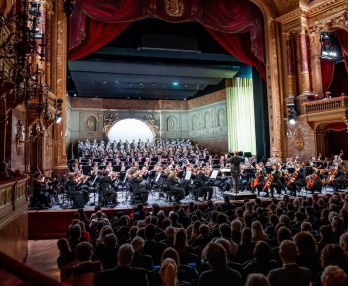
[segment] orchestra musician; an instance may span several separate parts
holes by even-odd
[[[345,174],[342,169],[342,163],[340,162],[336,162],[334,167],[329,173],[329,184],[331,184],[334,189],[335,192],[338,192],[340,188],[341,190],[343,183],[344,185]]]
[[[109,172],[109,170],[105,170],[103,173],[103,175],[100,179],[99,181],[100,185],[100,196],[101,201],[104,205],[106,202],[106,200],[110,200],[113,204],[117,204],[117,193],[113,186],[112,185],[113,179],[111,176],[111,175],[113,171]]]
[[[255,190],[256,189],[258,193],[258,196],[260,196],[260,193],[264,186],[265,182],[266,169],[264,167],[263,163],[261,162],[257,164],[256,165],[256,169],[255,178],[250,182],[250,186],[252,190],[253,193]]]
[[[212,186],[208,186],[209,177],[205,174],[206,168],[204,167],[200,169],[199,169],[197,173],[194,177],[195,180],[197,185],[196,184],[197,188],[194,192],[196,201],[198,198],[198,196],[201,197],[203,196],[203,199],[206,200],[208,194],[208,199],[209,201],[212,197],[213,192],[213,188]]]
[[[179,203],[184,197],[185,194],[183,188],[180,187],[180,182],[178,177],[177,176],[175,171],[173,170],[172,169],[169,173],[167,181],[169,185],[169,195],[174,195],[175,199],[175,201]]]
[[[289,179],[287,183],[287,187],[289,191],[290,189],[290,194],[296,196],[297,194],[297,189],[299,189],[300,191],[301,188],[306,186],[306,180],[305,171],[301,166],[300,162],[296,162],[295,169],[295,170]]]
[[[277,163],[275,164],[273,164],[271,173],[267,175],[266,180],[265,178],[265,183],[263,188],[266,193],[266,197],[270,196],[269,195],[269,190],[271,194],[272,199],[274,196],[274,189],[276,189],[277,193],[280,194],[281,194],[281,190],[283,187],[283,185],[280,179],[281,177],[281,164]]]
[[[77,173],[69,173],[68,176],[66,184],[66,192],[71,198],[73,202],[73,208],[83,208],[85,204],[89,201],[89,193],[87,189],[83,187],[82,189],[81,186],[81,179],[78,177],[79,175],[78,171]]]
[[[141,197],[141,201],[143,204],[147,204],[148,196],[148,190],[146,189],[146,185],[144,181],[143,183],[142,175],[140,171],[141,170],[133,170],[133,171],[131,174],[130,182],[132,189],[131,204],[134,204],[137,196]]]
[[[312,172],[306,179],[306,189],[314,193],[314,191],[317,191],[321,193],[322,187],[322,176],[319,169],[313,164],[312,167]]]
[[[238,151],[234,151],[233,153],[225,155],[227,165],[228,164],[230,164],[231,168],[232,182],[233,187],[236,193],[238,193],[239,189],[240,171],[240,163],[244,161],[244,160],[242,157],[238,156]]]
[[[40,207],[43,205],[47,208],[50,208],[49,201],[49,193],[47,188],[46,190],[46,178],[40,173],[35,173],[33,184],[33,197],[36,201],[37,202],[37,206]]]

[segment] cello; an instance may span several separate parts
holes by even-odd
[[[272,183],[273,183],[274,179],[274,176],[272,174],[268,174],[267,177],[267,179],[263,188],[263,190],[267,191]]]

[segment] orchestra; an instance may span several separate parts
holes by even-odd
[[[275,154],[264,162],[256,162],[256,156],[244,157],[237,151],[225,154],[210,154],[208,150],[192,143],[188,140],[159,140],[152,142],[144,142],[140,141],[97,142],[79,141],[78,147],[80,158],[69,160],[70,172],[65,186],[60,186],[57,178],[51,179],[39,177],[35,182],[38,186],[41,201],[45,203],[47,194],[59,193],[64,188],[67,194],[73,198],[74,206],[83,207],[88,201],[91,188],[97,188],[99,193],[99,204],[105,205],[109,203],[113,206],[117,204],[117,192],[120,187],[128,186],[131,205],[138,202],[147,204],[149,192],[155,194],[158,190],[158,197],[170,201],[179,202],[191,193],[191,199],[196,200],[200,197],[204,200],[209,200],[213,198],[214,187],[222,193],[229,191],[238,192],[248,190],[258,195],[271,196],[285,194],[297,196],[302,189],[311,192],[321,192],[323,187],[329,186],[336,192],[343,188],[346,178],[345,164],[342,158],[343,152],[329,160],[321,161],[321,154],[309,158],[308,163],[300,162],[298,153],[292,158],[286,158],[285,163]],[[218,175],[211,179],[211,175],[214,170],[218,170]]]

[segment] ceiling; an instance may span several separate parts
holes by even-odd
[[[224,79],[233,77],[244,66],[240,61],[220,47],[201,25],[196,23],[189,23],[173,24],[155,19],[148,19],[132,23],[122,34],[109,44],[98,51],[80,60],[68,62],[68,72],[67,87],[69,96],[126,99],[154,99],[185,100],[195,98],[224,88]]]

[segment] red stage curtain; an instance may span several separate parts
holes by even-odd
[[[327,60],[321,59],[321,68],[322,80],[323,92],[324,92],[328,91],[332,82],[335,68],[335,61],[333,60]]]
[[[346,30],[340,29],[338,31],[337,29],[335,33],[340,43],[340,44],[342,51],[343,57],[344,55],[345,64],[347,72],[348,74],[348,33]]]
[[[257,69],[264,80],[266,80],[266,76],[265,67],[263,63],[252,54],[250,47],[250,38],[248,33],[242,34],[230,34],[221,32],[208,28],[206,29],[222,47],[230,53],[236,56],[238,59],[247,64],[253,66]]]
[[[198,21],[205,26],[221,32],[237,34],[235,33],[249,33],[250,38],[249,41],[251,45],[249,43],[249,48],[260,61],[264,62],[264,53],[263,30],[263,18],[258,7],[250,1],[238,0],[233,1],[229,0],[212,1],[210,0],[202,0],[200,2],[202,6],[202,11]]]
[[[216,37],[220,39],[220,43],[230,52],[237,56],[246,63],[251,61],[258,69],[264,77],[265,74],[260,66],[259,61],[264,62],[263,25],[263,20],[262,15],[258,7],[249,1],[239,0],[232,1],[228,0],[213,1],[209,0],[183,0],[185,9],[182,16],[177,18],[170,16],[165,9],[165,4],[163,0],[152,1],[146,0],[80,0],[76,6],[70,21],[69,36],[69,51],[73,50],[68,59],[77,59],[95,51],[100,48],[108,42],[112,40],[112,36],[116,37],[121,31],[113,31],[115,28],[120,30],[120,26],[109,26],[104,22],[111,23],[129,22],[149,17],[154,17],[171,22],[197,21],[205,26],[216,30]],[[243,33],[242,38],[247,37],[244,35],[249,35],[248,45],[240,43],[237,47],[248,48],[248,51],[241,51],[234,47],[229,47],[232,40],[228,40],[230,37],[234,38],[235,33]],[[88,31],[86,31],[86,15],[95,22],[91,21],[92,25],[97,26],[96,21],[101,21],[98,25],[98,32],[102,31],[102,26],[106,30],[101,33],[106,36],[91,34],[96,27],[88,27]],[[222,44],[223,39],[228,39],[226,44]],[[88,38],[84,43],[83,41],[86,36]],[[81,44],[80,49],[76,48]],[[247,58],[250,54],[251,58]]]
[[[90,19],[89,19],[88,23],[88,27],[86,32],[87,38],[84,40],[82,45],[72,50],[69,55],[69,60],[74,60],[82,58],[98,50],[111,41],[126,29],[131,22],[117,23],[110,23],[102,22]]]
[[[330,124],[326,126],[325,131],[333,131],[338,132],[343,131],[347,129],[347,125],[343,122],[338,122],[336,123],[330,123]]]

